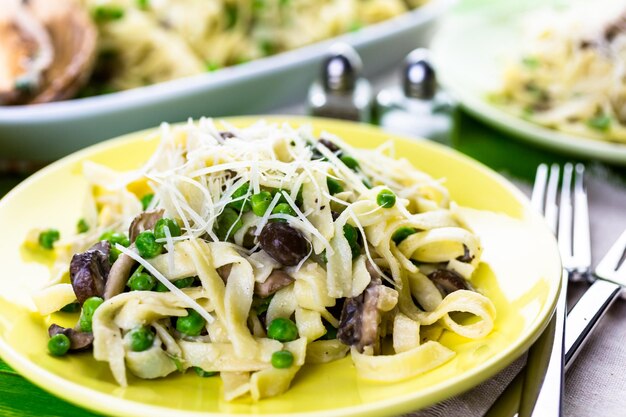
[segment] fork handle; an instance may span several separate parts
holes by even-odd
[[[583,295],[570,312],[567,317],[565,337],[565,365],[566,369],[571,364],[581,348],[610,306],[620,294],[622,287],[619,285],[609,281],[601,279],[597,279]]]
[[[564,269],[561,278],[561,286],[554,315],[554,337],[551,345],[533,345],[529,351],[527,366],[536,366],[537,357],[547,354],[548,362],[543,377],[543,381],[539,382],[539,392],[534,391],[529,387],[537,384],[537,380],[526,379],[519,410],[519,417],[562,417],[562,405],[564,374],[564,343],[565,321],[567,313],[567,303],[566,294],[570,272]],[[537,379],[541,379],[541,375],[537,375]],[[534,403],[532,400],[534,395],[536,395]]]

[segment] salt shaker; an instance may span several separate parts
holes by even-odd
[[[309,113],[314,116],[350,120],[354,121],[367,122],[371,121],[372,105],[372,89],[370,84],[362,75],[362,61],[357,52],[350,46],[346,44],[336,44],[331,49],[331,54],[323,61],[320,79],[311,85],[308,95]]]
[[[377,108],[380,126],[387,130],[397,133],[426,138],[449,145],[452,122],[452,102],[446,93],[438,90],[436,75],[430,61],[428,51],[424,49],[416,49],[409,54],[405,60],[402,72],[402,81],[400,86],[384,89],[377,96]]]

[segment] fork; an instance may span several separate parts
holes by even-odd
[[[567,163],[563,168],[559,198],[560,167],[556,163],[549,168],[545,163],[538,167],[531,199],[531,206],[543,215],[552,231],[556,233],[563,266],[560,291],[555,312],[550,324],[534,345],[529,349],[521,399],[519,405],[519,416],[546,417],[562,416],[562,396],[563,392],[565,321],[567,310],[566,300],[568,280],[582,280],[589,275],[591,264],[589,224],[587,196],[584,184],[584,165]],[[511,383],[500,398],[512,397],[511,391],[515,390],[518,384]],[[485,415],[491,415],[502,405],[499,399]],[[540,370],[545,368],[545,375],[541,375]],[[574,170],[575,177],[572,185]],[[537,384],[542,377],[543,381]]]

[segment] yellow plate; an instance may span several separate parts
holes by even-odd
[[[54,227],[71,234],[79,217],[86,187],[81,175],[82,161],[92,160],[117,169],[133,169],[146,160],[157,144],[144,132],[129,135],[88,148],[59,161],[27,179],[0,202],[0,252],[2,256],[0,283],[0,356],[24,376],[45,389],[69,401],[98,412],[132,416],[171,416],[174,409],[177,416],[213,416],[229,414],[246,414],[350,416],[373,416],[396,415],[429,405],[473,387],[496,373],[524,352],[544,328],[553,309],[559,289],[560,263],[556,242],[539,217],[532,213],[525,197],[512,185],[482,165],[452,150],[427,142],[394,137],[373,127],[329,120],[273,116],[265,119],[301,124],[310,122],[316,131],[329,130],[356,146],[373,147],[390,139],[395,143],[397,156],[406,157],[419,168],[438,178],[443,178],[453,197],[459,204],[476,209],[491,210],[492,214],[466,209],[468,222],[480,236],[484,247],[484,262],[478,270],[475,285],[496,304],[497,312],[495,328],[487,338],[475,341],[445,334],[441,342],[458,353],[454,359],[429,373],[403,382],[383,384],[358,380],[349,358],[325,365],[304,366],[286,394],[254,404],[248,401],[228,403],[221,400],[219,378],[199,378],[193,373],[149,381],[131,378],[129,387],[124,389],[115,384],[106,363],[96,362],[88,352],[56,359],[46,352],[47,328],[54,318],[42,318],[29,310],[29,292],[43,284],[50,274],[47,267],[26,257],[20,246],[28,230],[35,227]],[[259,118],[229,119],[235,125],[247,125]]]

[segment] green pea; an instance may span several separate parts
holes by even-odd
[[[611,122],[611,118],[608,116],[603,114],[599,114],[587,120],[587,126],[593,129],[601,131],[606,131],[610,128]]]
[[[150,0],[136,0],[137,6],[139,8],[143,10],[147,10],[150,6]]]
[[[85,219],[83,218],[82,218],[77,222],[77,226],[76,227],[79,234],[85,233],[89,230],[89,226]]]
[[[141,198],[141,202],[143,210],[146,211],[149,206],[151,203],[154,197],[154,194],[150,193],[145,195]]]
[[[343,155],[340,159],[347,167],[353,170],[358,169],[359,165],[358,161],[354,158],[348,155]]]
[[[195,366],[193,368],[196,374],[199,376],[204,378],[213,376],[218,375],[218,372],[214,371],[206,371],[199,367]]]
[[[296,324],[288,318],[276,318],[270,322],[267,332],[268,337],[272,339],[277,340],[281,342],[287,342],[292,341],[297,339],[298,335],[298,330]]]
[[[239,215],[236,211],[231,208],[225,208],[217,219],[216,224],[216,228],[215,232],[220,241],[226,241],[236,233],[243,225],[243,223]]]
[[[287,203],[281,203],[276,205],[272,211],[272,214],[285,214],[296,217],[296,213],[291,206]]]
[[[105,240],[110,242],[113,247],[116,244],[120,244],[121,246],[128,247],[130,246],[130,242],[128,238],[122,233],[117,232],[113,231],[106,231],[101,235],[99,239],[100,241]]]
[[[110,5],[101,5],[96,7],[93,11],[93,16],[95,21],[99,23],[104,23],[110,21],[118,20],[123,18],[125,13],[123,8],[118,6]]]
[[[205,68],[207,72],[212,72],[216,71],[222,67],[218,64],[218,63],[210,61],[207,61],[205,64]]]
[[[79,311],[80,311],[80,304],[77,302],[73,302],[66,305],[60,309],[61,312],[70,313],[75,313]]]
[[[38,241],[40,246],[48,250],[52,250],[55,242],[60,239],[60,232],[55,229],[48,229],[43,231],[39,234]]]
[[[181,230],[178,224],[172,219],[162,218],[157,221],[154,228],[154,234],[157,239],[166,239],[165,228],[168,227],[171,237],[177,237],[181,235]]]
[[[137,352],[141,352],[146,350],[153,346],[153,343],[155,339],[155,335],[152,330],[144,326],[137,328],[130,331],[127,337],[129,338],[130,342],[130,346],[131,350]]]
[[[264,56],[272,55],[276,53],[278,49],[276,43],[270,40],[266,39],[259,41],[259,48]]]
[[[192,286],[195,280],[195,277],[186,277],[188,278],[179,279],[171,282],[176,286],[176,287],[180,289],[185,288]]]
[[[253,213],[261,218],[265,214],[272,200],[272,196],[270,192],[266,191],[260,191],[262,192],[252,195],[250,200],[252,208]]]
[[[109,258],[111,263],[115,262],[115,261],[121,253],[115,246],[116,244],[120,244],[121,246],[128,247],[130,246],[130,242],[128,238],[123,234],[118,232],[110,231],[106,231],[100,236],[99,240],[105,240],[111,242],[111,248]]]
[[[135,245],[140,256],[146,259],[153,258],[161,254],[163,248],[163,244],[156,242],[156,237],[152,231],[144,231],[138,235],[135,241]]]
[[[162,282],[158,281],[155,288],[154,287],[154,291],[159,292],[166,292],[170,291]]]
[[[189,336],[198,336],[204,328],[206,321],[199,313],[192,309],[187,309],[188,315],[183,317],[178,317],[176,321],[176,329],[181,333],[185,334]]]
[[[392,236],[392,240],[398,245],[405,239],[409,236],[415,233],[416,233],[416,229],[415,229],[411,227],[401,227],[394,232]]]
[[[153,289],[156,283],[156,281],[154,277],[147,273],[139,271],[135,271],[131,276],[128,281],[128,285],[131,291],[149,291]]]
[[[245,183],[235,190],[231,196],[233,199],[240,198],[240,200],[234,201],[227,204],[227,206],[235,210],[239,211],[248,212],[252,208],[248,197],[244,198],[249,192],[249,183]]]
[[[101,297],[91,297],[84,301],[81,314],[78,322],[80,329],[84,332],[92,332],[92,322],[93,316],[96,310],[104,301]]]
[[[382,189],[377,196],[377,204],[383,208],[391,208],[395,205],[396,201],[396,195],[391,191],[387,189]]]
[[[360,255],[361,249],[358,243],[358,233],[355,227],[351,225],[346,223],[343,228],[344,235],[348,242],[350,246],[353,259]]]
[[[272,354],[271,361],[273,367],[279,369],[283,369],[291,367],[294,361],[293,355],[290,351],[286,350],[280,350],[282,351],[277,351]]]
[[[333,178],[329,177],[327,177],[327,186],[330,194],[333,195],[344,191],[343,187],[338,181]]]
[[[66,335],[60,333],[51,337],[48,342],[48,349],[51,354],[55,356],[62,356],[66,354],[69,350],[71,343],[69,339]]]
[[[534,69],[538,68],[541,64],[540,60],[534,57],[523,57],[521,61],[524,66],[530,69]]]

